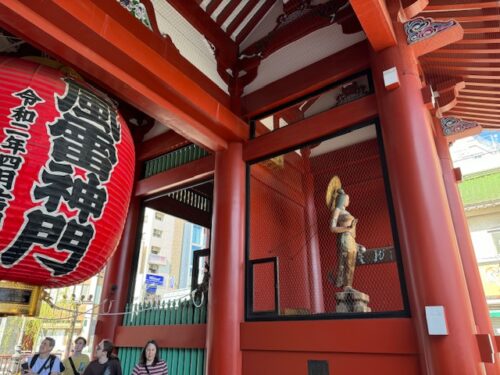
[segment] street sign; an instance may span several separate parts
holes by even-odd
[[[155,294],[157,289],[157,285],[154,285],[148,284],[146,288],[146,293],[153,294]]]
[[[151,274],[146,274],[145,283],[149,286],[151,285],[160,286],[164,285],[164,277],[159,275]]]

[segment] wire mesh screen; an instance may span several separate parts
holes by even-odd
[[[248,287],[252,296],[247,313],[249,320],[260,311],[270,310],[277,293],[276,316],[286,316],[331,314],[360,313],[364,314],[403,311],[404,306],[397,260],[398,254],[394,244],[381,159],[375,125],[369,125],[329,139],[249,166],[249,214],[248,267],[252,268]],[[266,258],[276,258],[277,285],[272,283],[271,265],[263,262],[257,270],[254,263]]]
[[[277,257],[273,257],[271,258],[264,258],[255,260],[250,262],[250,267],[251,279],[253,293],[251,297],[251,310],[253,314],[268,315],[276,315],[279,311],[278,286]]]

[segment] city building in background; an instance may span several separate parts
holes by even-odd
[[[496,334],[500,336],[500,137],[497,131],[484,131],[481,135],[462,139],[455,142],[450,149],[454,162],[454,166],[460,168],[464,180],[459,183],[459,187],[475,251],[494,330]]]
[[[46,295],[41,307],[39,316],[31,318],[25,317],[8,317],[0,318],[0,355],[10,355],[14,353],[16,346],[20,346],[23,352],[37,351],[40,343],[46,336],[53,337],[56,341],[54,352],[64,356],[68,354],[74,337],[81,336],[86,337],[89,344],[85,350],[92,347],[93,339],[97,316],[97,309],[102,290],[103,270],[99,274],[80,284],[68,287],[53,289],[46,289]]]
[[[162,301],[185,297],[189,295],[191,291],[194,252],[208,247],[209,233],[208,229],[181,219],[150,208],[145,208],[140,245],[140,249],[136,274],[133,303],[143,302]]]

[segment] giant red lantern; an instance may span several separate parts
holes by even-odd
[[[74,284],[87,279],[99,271],[116,248],[122,232],[130,198],[133,181],[135,158],[132,140],[128,129],[111,100],[82,81],[68,78],[58,70],[26,60],[2,57],[0,63],[0,279],[25,282],[29,284],[56,287]]]

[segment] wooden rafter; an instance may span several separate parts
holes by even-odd
[[[443,11],[464,10],[483,9],[494,8],[498,8],[498,1],[487,1],[465,2],[461,4],[454,2],[450,3],[450,0],[433,0],[431,4],[426,7],[426,11],[440,12]]]
[[[456,103],[460,106],[471,106],[483,109],[499,108],[498,107],[500,103],[487,103],[479,101],[467,100],[463,98],[458,98],[458,103]]]
[[[256,6],[258,2],[258,0],[249,0],[248,2],[242,9],[239,13],[231,22],[228,26],[226,30],[228,34],[228,35],[232,35],[234,31],[238,28],[243,21],[248,15],[252,8]]]
[[[446,20],[453,19],[460,23],[470,22],[491,21],[498,21],[499,17],[498,8],[488,8],[486,9],[476,9],[470,10],[450,11],[436,12],[426,11],[422,13],[426,16],[437,20]]]
[[[396,38],[389,13],[384,0],[351,0],[350,3],[368,38],[372,47],[375,51],[379,51],[391,46],[397,45]]]
[[[500,94],[500,90],[489,89],[489,90],[481,88],[482,87],[476,87],[468,85],[465,86],[467,87],[462,90],[460,90],[464,93],[479,93],[496,94]]]
[[[169,0],[169,3],[194,27],[209,41],[215,46],[217,55],[218,62],[222,64],[226,68],[232,67],[237,57],[238,52],[238,48],[236,44],[217,24],[209,15],[194,2],[185,0]]]
[[[239,4],[239,2],[235,1],[231,1],[233,2],[229,2],[219,14],[216,18],[216,23],[220,26],[226,21],[228,17],[232,14]]]
[[[490,44],[488,48],[488,45],[476,45],[478,46],[470,45],[463,45],[456,43],[450,48],[443,48],[438,51],[440,53],[447,53],[451,54],[455,53],[466,54],[475,54],[473,55],[482,54],[496,54],[494,53],[500,54],[500,44]]]
[[[463,119],[469,120],[471,121],[486,122],[490,124],[495,124],[500,127],[500,119],[498,119],[498,117],[491,118],[487,116],[481,116],[476,114],[474,115],[464,115],[464,114],[460,112],[450,111],[451,112],[447,112],[447,115],[459,117]]]
[[[236,36],[235,40],[237,44],[239,44],[246,39],[249,34],[255,27],[260,20],[264,17],[274,4],[276,2],[273,0],[267,0],[246,24]]]
[[[206,13],[210,15],[217,9],[220,4],[221,4],[222,0],[211,0],[211,1],[206,8]]]
[[[455,110],[459,112],[466,111],[474,111],[474,113],[497,114],[496,115],[497,117],[500,116],[500,110],[498,106],[493,107],[487,109],[482,107],[476,106],[469,106],[458,101],[456,107],[455,105]]]

